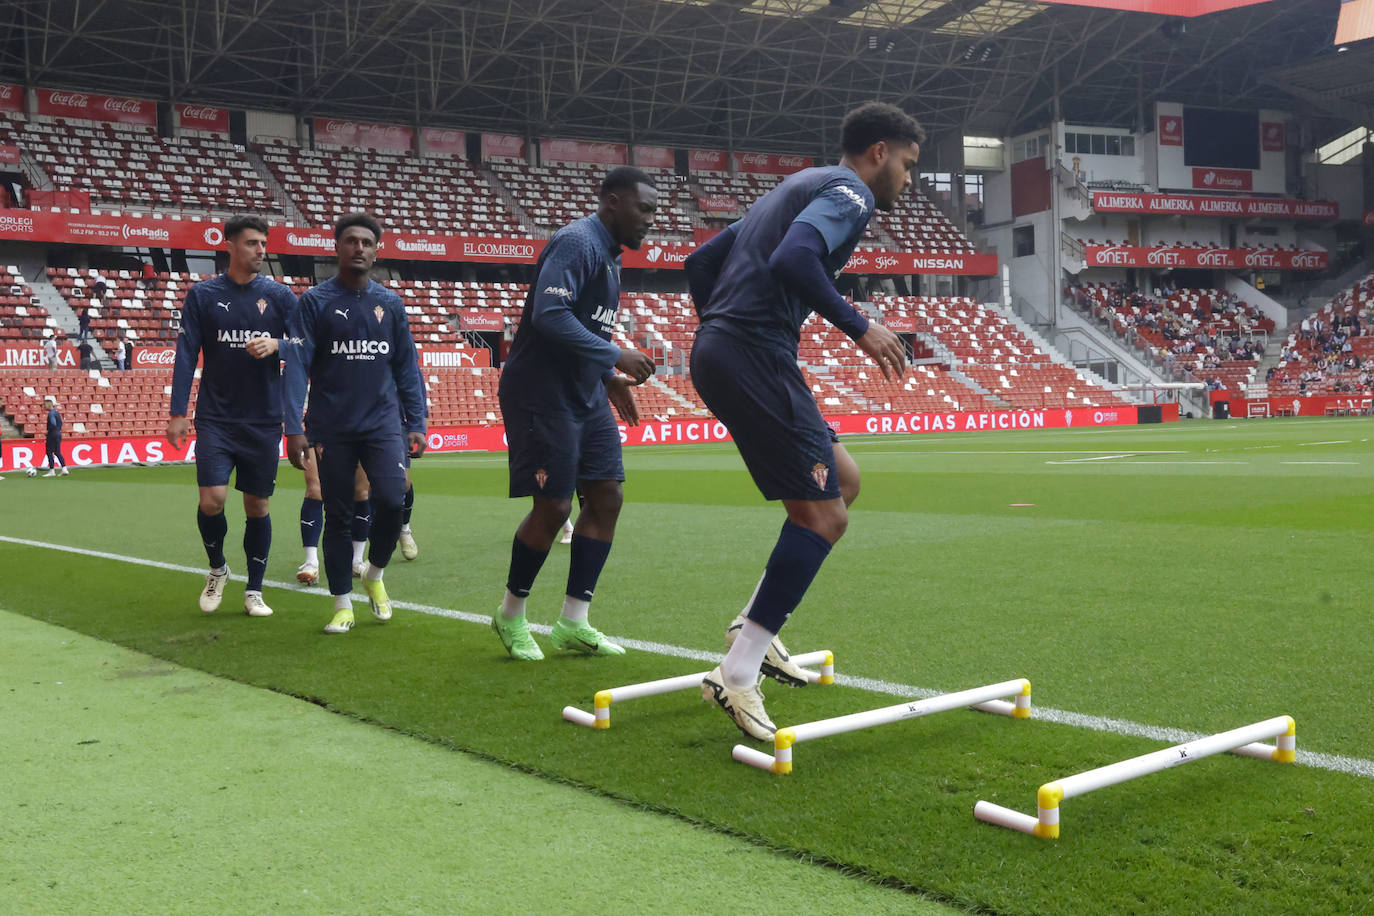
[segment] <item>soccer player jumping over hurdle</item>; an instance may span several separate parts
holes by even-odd
[[[575,490],[585,498],[573,532],[565,601],[550,638],[556,648],[594,655],[622,655],[625,650],[587,623],[589,603],[609,552],[622,502],[624,477],[619,432],[610,404],[630,426],[639,422],[631,387],[647,380],[655,370],[651,358],[635,348],[622,349],[611,342],[619,301],[621,249],[638,249],[653,223],[657,195],[651,178],[638,169],[617,166],[602,180],[598,212],[559,229],[542,252],[512,347],[499,382],[499,397],[507,429],[510,497],[533,497],[533,507],[515,531],[505,595],[491,625],[512,657],[532,662],[544,657],[530,634],[525,610],[527,596],[569,511]]]
[[[726,425],[755,482],[767,500],[782,500],[787,517],[753,597],[726,630],[727,657],[703,682],[703,696],[720,704],[745,734],[760,740],[771,739],[776,728],[765,711],[758,683],[760,672],[795,687],[807,682],[777,636],[848,524],[848,508],[859,492],[859,469],[825,422],[797,364],[800,328],[813,310],[851,337],[891,380],[906,369],[902,341],[889,330],[868,320],[838,293],[833,282],[847,262],[874,209],[890,210],[911,182],[925,132],[915,120],[894,106],[873,101],[851,111],[842,122],[840,165],[798,171],[752,205],[744,217],[689,256],[685,264],[690,291],[701,321],[691,356],[692,381],[712,413]]]
[[[267,359],[280,351],[298,304],[290,288],[259,275],[268,237],[268,224],[260,216],[233,216],[223,227],[230,263],[225,273],[191,286],[182,305],[182,326],[177,338],[167,439],[176,449],[181,449],[190,432],[187,406],[197,361],[203,355],[203,365],[196,405],[196,470],[199,495],[197,523],[211,568],[198,603],[203,612],[211,613],[219,608],[230,571],[222,549],[228,528],[224,513],[230,472],[235,472],[235,487],[242,492],[246,518],[243,542],[249,572],[243,607],[249,616],[270,616],[273,610],[263,602],[262,587],[271,540],[269,499],[274,490],[283,424],[282,379],[279,359]]]
[[[287,348],[286,366],[288,455],[293,465],[303,469],[305,449],[313,445],[325,510],[324,565],[335,613],[323,632],[340,635],[353,627],[350,533],[356,470],[360,464],[370,485],[373,511],[368,565],[361,579],[375,618],[383,622],[391,618],[391,605],[381,577],[397,545],[405,490],[407,438],[410,452],[418,455],[425,447],[422,395],[416,351],[400,296],[370,278],[382,229],[376,220],[365,212],[342,216],[335,224],[338,275],[309,289],[302,297],[297,324],[301,345]],[[309,412],[301,423],[309,380]]]

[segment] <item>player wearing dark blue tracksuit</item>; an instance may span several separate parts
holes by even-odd
[[[657,202],[652,180],[637,168],[613,168],[602,183],[598,213],[572,222],[554,235],[541,254],[512,347],[502,372],[499,393],[507,434],[511,497],[532,497],[532,508],[516,531],[502,606],[492,623],[508,652],[517,659],[533,661],[544,657],[529,632],[525,611],[526,598],[555,538],[568,516],[574,491],[583,496],[583,507],[574,531],[564,609],[550,636],[555,647],[599,655],[619,655],[625,651],[587,623],[588,606],[609,552],[623,497],[620,437],[611,403],[631,426],[638,421],[631,387],[652,375],[653,363],[645,353],[611,343],[618,312],[622,247],[638,248],[651,225]]]
[[[827,426],[797,364],[801,327],[813,310],[848,334],[889,378],[899,376],[906,363],[901,341],[889,330],[869,321],[838,293],[833,282],[846,264],[876,207],[888,211],[909,184],[925,133],[914,120],[889,104],[870,103],[848,113],[842,129],[843,158],[838,166],[808,169],[790,176],[751,206],[744,217],[689,256],[685,264],[691,294],[701,320],[691,356],[692,381],[708,407],[726,425],[762,495],[783,501],[788,516],[753,597],[727,630],[727,659],[703,681],[703,695],[717,702],[746,734],[758,739],[770,739],[774,731],[756,685],[760,671],[792,686],[807,682],[776,636],[847,525],[847,506],[858,495],[858,468]]]
[[[349,595],[352,587],[350,536],[355,470],[360,464],[370,484],[373,514],[368,565],[362,581],[377,620],[390,619],[390,605],[381,576],[395,549],[401,525],[407,451],[424,451],[424,405],[416,352],[401,297],[369,277],[382,229],[365,213],[342,217],[335,226],[339,273],[302,295],[296,328],[300,346],[287,348],[286,379],[288,453],[297,467],[307,440],[315,451],[325,511],[323,542],[326,575],[337,613],[325,632],[344,633],[354,625]],[[308,383],[309,409],[301,420]]]
[[[60,476],[65,476],[69,474],[61,449],[63,420],[55,399],[51,396],[45,399],[49,407],[46,419],[45,452],[45,462],[48,468],[48,476],[59,476],[57,469],[61,467]]]
[[[258,274],[266,247],[269,227],[261,217],[241,216],[227,221],[224,233],[230,261],[226,272],[192,286],[183,301],[170,400],[168,439],[179,448],[189,432],[188,401],[198,362],[203,361],[195,410],[195,459],[200,496],[197,522],[211,569],[199,602],[206,613],[218,609],[229,570],[222,550],[227,531],[224,509],[231,472],[242,495],[246,514],[244,542],[248,573],[244,610],[252,617],[272,614],[260,595],[272,538],[268,501],[274,490],[282,436],[282,386],[279,353],[298,304],[290,288]]]

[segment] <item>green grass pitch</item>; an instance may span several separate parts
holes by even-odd
[[[347,637],[323,637],[329,599],[287,587],[267,590],[276,617],[253,621],[235,612],[242,585],[231,586],[220,614],[201,616],[191,573],[134,564],[123,557],[197,568],[205,562],[194,531],[194,473],[185,466],[76,472],[69,479],[5,481],[0,535],[116,554],[112,559],[0,541],[3,606],[177,663],[315,701],[343,714],[814,859],[958,906],[999,913],[1361,912],[1374,900],[1371,734],[1364,688],[1374,660],[1368,566],[1374,542],[1374,419],[1186,423],[1077,431],[848,439],[865,477],[849,528],[783,635],[793,650],[834,649],[839,673],[912,688],[952,690],[1024,676],[1049,717],[1020,721],[961,710],[799,745],[794,775],[776,778],[729,759],[739,734],[722,714],[686,692],[616,706],[611,731],[597,733],[560,720],[564,704],[588,707],[596,689],[709,668],[702,662],[636,650],[620,660],[552,657],[537,666],[512,663],[484,626],[403,609],[384,627],[366,616]],[[723,628],[754,587],[783,515],[759,498],[730,445],[628,449],[625,511],[593,607],[593,622],[611,634],[699,651],[720,651]],[[418,561],[388,569],[388,588],[396,601],[487,615],[499,602],[512,533],[526,505],[505,499],[504,455],[429,456],[416,464]],[[1301,764],[1290,766],[1223,755],[1064,802],[1062,840],[1048,842],[974,821],[972,807],[981,798],[1033,813],[1035,788],[1047,780],[1168,746],[1151,728],[1210,734],[1286,712],[1297,719]],[[765,690],[773,720],[786,725],[894,703],[893,695],[842,687]],[[290,581],[298,560],[299,475],[283,464],[273,508],[275,536],[269,579]],[[567,549],[556,546],[531,598],[531,618],[551,624],[561,600]],[[231,543],[241,532],[242,507],[230,506]],[[226,551],[237,574],[244,564],[238,546]]]

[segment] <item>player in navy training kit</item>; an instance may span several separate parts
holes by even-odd
[[[742,613],[726,629],[727,657],[703,682],[703,696],[718,703],[748,736],[769,740],[776,729],[767,716],[757,684],[760,672],[795,687],[807,681],[776,635],[807,590],[831,548],[846,530],[847,508],[859,492],[859,469],[825,422],[796,362],[801,327],[813,309],[843,331],[893,380],[905,370],[905,354],[899,337],[867,319],[840,295],[833,284],[864,231],[874,207],[889,211],[909,184],[925,133],[918,123],[894,106],[873,102],[851,111],[843,121],[841,164],[797,172],[752,205],[744,217],[689,256],[685,264],[690,291],[700,318],[691,358],[692,381],[708,407],[727,427],[764,498],[782,500],[788,516],[757,588]]]
[[[646,381],[655,370],[651,358],[637,349],[617,347],[611,340],[619,304],[621,248],[638,249],[653,222],[657,199],[652,180],[637,168],[613,168],[601,183],[598,212],[561,228],[542,251],[515,338],[500,379],[499,395],[507,433],[511,498],[533,497],[532,509],[516,530],[503,605],[491,623],[511,656],[532,662],[544,656],[530,634],[525,613],[526,598],[570,509],[575,490],[584,500],[574,531],[565,601],[550,638],[555,647],[595,655],[620,655],[625,651],[587,623],[589,603],[610,550],[623,498],[620,436],[611,405],[630,426],[639,422],[631,387]]]
[[[288,454],[294,466],[303,469],[305,449],[313,447],[325,509],[324,564],[335,613],[325,633],[344,633],[353,627],[350,535],[356,469],[361,465],[370,485],[373,514],[368,565],[361,580],[376,620],[390,620],[392,610],[381,576],[397,545],[405,488],[407,437],[411,454],[419,455],[425,449],[423,397],[416,351],[400,296],[370,278],[382,229],[369,214],[355,213],[340,217],[335,226],[338,274],[303,293],[296,326],[301,344],[287,349],[286,370]],[[309,410],[301,424],[308,381]]]
[[[48,469],[44,477],[61,476],[67,476],[69,472],[61,452],[62,429],[63,421],[54,396],[50,395],[44,398],[45,405],[49,408],[46,421],[45,459]],[[60,476],[58,469],[60,465]]]
[[[243,544],[247,558],[248,577],[244,611],[251,616],[269,616],[273,612],[263,601],[261,592],[271,541],[269,498],[274,491],[283,425],[280,359],[267,357],[279,353],[298,304],[290,288],[258,274],[267,247],[268,225],[260,216],[237,216],[225,223],[224,235],[230,263],[225,273],[191,286],[182,305],[182,325],[177,339],[167,439],[180,450],[191,429],[186,410],[198,358],[204,356],[195,417],[195,458],[200,496],[196,520],[211,568],[199,604],[206,614],[219,608],[229,572],[222,548],[228,528],[224,512],[230,473],[235,472],[235,487],[242,492],[246,518]]]

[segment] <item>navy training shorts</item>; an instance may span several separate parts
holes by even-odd
[[[196,441],[196,470],[198,487],[227,486],[231,471],[235,472],[235,489],[262,498],[270,497],[274,491],[281,447],[282,430],[280,426],[214,421],[197,419],[195,423]]]
[[[758,489],[768,499],[826,500],[841,497],[833,446],[838,439],[825,421],[793,355],[777,348],[753,345],[709,323],[698,330],[691,355],[691,380],[711,412],[727,427]]]
[[[579,481],[624,481],[620,433],[611,405],[607,402],[585,417],[559,412],[539,412],[526,410],[514,405],[502,404],[508,442],[509,494],[512,498],[528,496],[556,499],[571,499]]]

